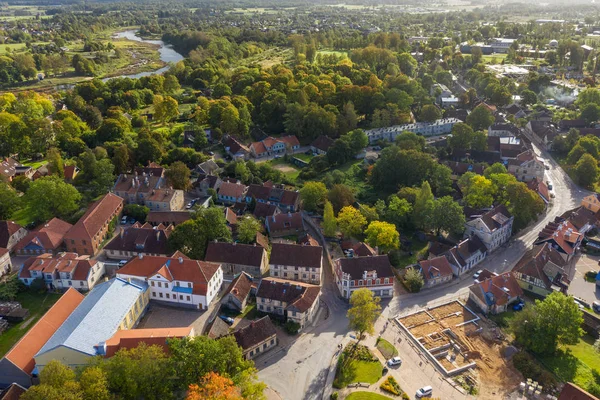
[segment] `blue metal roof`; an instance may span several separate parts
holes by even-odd
[[[40,355],[61,346],[67,347],[91,356],[96,355],[95,346],[111,337],[118,330],[119,326],[129,311],[139,298],[148,288],[145,282],[134,280],[128,281],[118,278],[97,285],[91,290],[80,304],[54,334],[36,355]]]
[[[175,292],[190,294],[192,294],[193,289],[191,288],[184,287],[178,286],[174,286],[173,288],[172,286],[172,291]]]

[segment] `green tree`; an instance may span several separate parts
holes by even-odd
[[[516,314],[510,322],[510,328],[515,336],[515,340],[529,350],[541,354],[554,354],[560,345],[576,345],[583,333],[581,326],[583,322],[582,313],[572,297],[567,296],[560,292],[553,292],[543,300],[535,300],[535,304],[527,306],[522,312]]]
[[[337,225],[332,204],[328,201],[326,201],[324,206],[323,223],[323,232],[324,236],[328,237],[332,237],[336,236],[337,230]]]
[[[112,162],[115,167],[115,173],[120,174],[126,173],[129,169],[129,150],[126,144],[121,144],[115,148],[113,157],[112,158]]]
[[[428,122],[432,122],[437,120],[441,118],[442,115],[441,112],[437,106],[429,104],[427,104],[422,107],[420,114],[420,119],[423,121]]]
[[[404,198],[400,198],[395,195],[391,195],[388,200],[388,204],[384,211],[385,219],[390,222],[396,225],[399,230],[402,227],[407,227],[409,224],[410,217],[413,211],[412,205]]]
[[[79,203],[81,196],[75,187],[66,183],[59,178],[55,177],[43,177],[32,182],[24,198],[26,204],[30,215],[35,221],[40,222],[47,221],[54,217],[65,219],[70,218],[79,208]]]
[[[19,196],[15,190],[6,183],[0,181],[0,220],[6,220],[10,219],[13,214],[21,208],[21,200]]]
[[[369,142],[368,137],[362,129],[355,129],[355,130],[348,132],[347,135],[349,138],[349,142],[351,150],[355,154],[359,152],[363,149],[368,146]]]
[[[374,332],[374,325],[381,312],[380,299],[379,297],[375,297],[372,291],[366,288],[361,288],[351,293],[350,300],[350,308],[347,313],[347,317],[349,321],[349,328],[357,333],[358,338],[357,343],[358,344],[366,333],[373,334]]]
[[[455,234],[463,233],[465,221],[465,216],[462,207],[449,196],[445,196],[435,200],[431,219],[432,221],[432,228],[436,230],[438,235],[443,231]]]
[[[413,220],[416,227],[420,229],[429,230],[432,225],[432,214],[434,206],[434,197],[431,191],[431,187],[427,181],[424,181],[419,192],[417,194],[413,208]]]
[[[345,238],[355,237],[362,233],[362,231],[367,222],[364,216],[360,212],[360,211],[352,206],[346,206],[340,210],[337,219],[337,224],[341,232]]]
[[[324,183],[320,182],[309,181],[305,183],[303,187],[300,190],[300,197],[302,201],[303,208],[308,211],[316,211],[327,198],[327,189]]]
[[[262,226],[260,222],[255,218],[251,215],[246,215],[238,219],[237,230],[237,236],[239,241],[243,243],[251,243],[255,242],[256,238],[256,234],[261,230]]]
[[[468,187],[463,192],[463,198],[466,205],[473,208],[479,209],[491,206],[494,200],[494,197],[496,193],[495,187],[492,181],[480,175],[475,175],[470,179]]]
[[[61,155],[59,150],[55,148],[50,148],[47,153],[46,157],[48,161],[48,170],[50,174],[58,176],[60,178],[64,178],[64,163]]]
[[[165,172],[165,176],[172,187],[177,190],[183,190],[185,191],[189,189],[191,185],[190,176],[191,178],[191,171],[184,163],[180,161],[175,161]]]
[[[474,132],[472,128],[468,125],[461,122],[454,125],[452,129],[452,135],[449,139],[449,146],[454,150],[468,150],[471,148],[471,144],[473,140]]]
[[[587,104],[581,109],[580,118],[584,119],[588,124],[598,121],[599,118],[600,120],[600,106],[596,104],[592,103],[588,104]]]
[[[494,163],[494,164],[484,169],[484,176],[489,179],[492,174],[507,174],[508,172],[505,166],[501,163]]]
[[[544,210],[544,203],[536,192],[529,189],[525,183],[514,181],[507,184],[505,191],[506,202],[509,211],[514,217],[514,229],[519,230],[523,228],[531,222],[536,220],[538,215]]]
[[[574,172],[577,182],[581,185],[585,187],[590,187],[597,182],[599,173],[598,164],[596,160],[592,155],[588,154],[584,154],[577,163],[574,168]]]
[[[381,221],[374,221],[370,223],[365,231],[366,241],[372,246],[378,247],[381,251],[386,252],[399,248],[399,233],[394,224]]]
[[[164,123],[169,122],[176,118],[179,114],[178,102],[173,98],[169,96],[163,97],[156,94],[154,102],[154,119],[164,124]]]
[[[123,209],[123,214],[133,218],[137,221],[142,223],[146,222],[147,216],[150,211],[148,207],[136,204],[126,204]]]
[[[196,211],[194,218],[176,226],[169,237],[168,241],[170,249],[174,251],[179,250],[188,256],[193,259],[203,259],[206,249],[207,243],[214,240],[227,241],[231,241],[231,232],[228,228],[223,211],[220,208],[213,207],[206,209],[203,208]]]
[[[528,89],[526,89],[521,92],[521,102],[524,106],[533,105],[537,103],[538,99],[536,93]]]
[[[489,109],[485,105],[481,104],[475,108],[467,117],[467,124],[475,131],[483,130],[487,130],[494,121],[494,117]]]
[[[80,375],[79,380],[84,400],[111,400],[111,394],[108,388],[108,381],[106,375],[102,369],[98,367],[86,367]]]
[[[419,269],[415,268],[407,268],[404,277],[404,281],[409,291],[413,293],[419,292],[424,285],[424,279],[422,274]]]
[[[343,207],[348,206],[354,204],[355,200],[354,194],[351,188],[346,185],[342,184],[336,184],[328,191],[327,198],[331,203],[334,209],[334,211],[339,212]]]

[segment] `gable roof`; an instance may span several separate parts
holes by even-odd
[[[595,396],[589,393],[583,389],[576,385],[568,381],[563,387],[559,396],[557,400],[600,400]]]
[[[251,291],[253,283],[252,278],[249,274],[243,272],[236,276],[233,280],[224,293],[223,297],[229,294],[233,296],[241,302],[242,302],[247,298]]]
[[[12,178],[16,173],[16,167],[20,165],[20,163],[10,157],[1,160],[0,165],[0,175],[2,175],[8,178]]]
[[[467,260],[471,257],[478,251],[482,253],[487,252],[487,248],[478,236],[474,235],[460,242],[455,246],[448,250],[446,254],[450,257],[449,261],[451,262],[455,261],[462,266],[467,265]]]
[[[418,263],[421,269],[424,279],[426,283],[431,279],[443,276],[449,276],[453,275],[452,269],[448,260],[445,256],[439,256],[427,260],[423,260]]]
[[[376,256],[345,258],[341,258],[337,260],[343,272],[350,275],[350,280],[356,280],[363,279],[363,274],[365,271],[369,272],[373,271],[377,273],[377,278],[395,277],[389,259],[387,255],[378,255]]]
[[[320,292],[320,286],[294,281],[270,277],[262,279],[256,293],[256,297],[264,298],[283,302],[287,303],[287,309],[303,313],[309,309],[314,303],[318,297]]]
[[[119,330],[114,335],[104,342],[104,353],[105,357],[112,357],[115,353],[121,349],[130,349],[138,347],[142,342],[149,346],[156,345],[161,346],[166,353],[169,349],[167,342],[170,338],[181,338],[193,335],[193,327],[189,326],[187,327],[176,327],[160,328]]]
[[[220,317],[215,317],[213,321],[207,326],[206,334],[209,338],[213,339],[217,339],[224,336],[228,335],[230,331],[230,326],[224,321]]]
[[[27,389],[17,383],[12,383],[10,386],[0,392],[0,400],[18,400],[20,399],[22,394],[24,394],[27,390]]]
[[[240,142],[232,136],[230,136],[224,141],[224,146],[226,149],[229,148],[229,152],[233,154],[240,153],[248,153],[249,151],[248,147],[247,147]]]
[[[528,182],[527,185],[529,189],[534,191],[539,194],[546,203],[550,201],[550,195],[549,190],[546,184],[543,180],[536,178]]]
[[[540,244],[548,241],[552,241],[557,246],[565,253],[569,255],[573,254],[577,245],[578,245],[584,236],[578,231],[572,223],[566,220],[561,220],[558,216],[554,222],[549,222],[538,235],[538,238],[534,244]]]
[[[160,223],[168,221],[176,224],[182,223],[186,221],[191,219],[191,213],[187,211],[149,211],[147,218],[147,222],[152,223]]]
[[[77,166],[73,165],[65,165],[64,168],[64,176],[65,180],[73,180],[75,176],[79,173],[79,169]]]
[[[511,221],[512,216],[504,205],[499,205],[480,215],[471,215],[472,221],[480,219],[485,226],[492,232],[507,225]]]
[[[275,265],[283,265],[299,267],[317,268],[321,268],[322,256],[323,249],[319,246],[312,246],[293,244],[277,243],[273,243],[272,246],[269,263]]]
[[[108,339],[118,331],[120,325],[127,314],[140,297],[148,288],[147,284],[141,281],[129,282],[122,279],[117,278],[101,283],[95,286],[40,350],[35,356],[39,356],[61,346],[92,356],[97,355],[97,345]]]
[[[87,280],[90,270],[97,264],[97,260],[92,260],[86,255],[80,255],[70,252],[63,252],[54,256],[48,253],[30,257],[24,262],[19,274],[19,278],[31,278],[31,271],[39,271],[46,274],[55,274],[59,272],[72,273],[71,280]]]
[[[247,326],[236,331],[233,334],[237,343],[243,350],[247,350],[276,335],[276,330],[269,317],[270,316],[265,316],[260,319],[253,321]]]
[[[33,246],[47,250],[54,250],[61,246],[65,235],[65,234],[74,226],[58,218],[54,218],[45,224],[38,226],[35,230],[31,231],[21,240],[14,247],[15,250],[20,250],[28,246]]]
[[[287,145],[291,147],[300,146],[300,143],[298,139],[295,135],[288,135],[284,136],[281,136],[280,141],[284,142]]]
[[[305,229],[304,222],[301,213],[297,212],[298,213],[284,213],[278,214],[266,219],[266,224],[269,232],[285,231],[290,229],[295,230],[300,230],[304,231]]]
[[[7,248],[11,237],[17,232],[21,229],[23,229],[21,226],[13,221],[9,221],[3,220],[5,221],[0,221],[0,247]]]
[[[262,246],[235,243],[219,242],[209,242],[207,248],[205,258],[207,262],[221,263],[254,266],[259,267],[262,263],[265,250]]]
[[[237,199],[242,197],[247,188],[244,184],[235,183],[224,181],[221,185],[218,192],[219,196],[224,196],[231,197]]]
[[[144,226],[138,227],[133,226],[121,230],[119,235],[117,235],[103,248],[107,250],[138,252],[161,254],[165,255],[169,253],[167,240],[173,229],[172,224],[166,228],[162,226],[152,228],[147,222]]]
[[[4,357],[26,373],[31,374],[35,366],[35,362],[34,357],[46,343],[68,318],[84,299],[83,295],[73,288],[69,288],[59,299],[38,321],[9,351]]]
[[[69,231],[65,234],[65,238],[71,238],[76,239],[87,238],[91,240],[102,228],[103,226],[123,203],[123,199],[120,197],[112,193],[108,193],[100,199],[92,204],[85,213]]]
[[[266,218],[270,217],[274,215],[278,212],[278,207],[274,204],[269,203],[257,202],[254,211],[253,210],[253,215],[258,218]]]
[[[546,289],[551,290],[553,285],[563,288],[566,288],[570,283],[568,277],[565,273],[564,268],[567,263],[556,249],[549,243],[547,242],[537,246],[525,253],[513,268],[513,272],[522,274],[526,276],[538,279],[543,282]],[[550,262],[554,265],[549,265]]]
[[[470,287],[470,291],[474,293],[480,300],[489,306],[501,306],[507,304],[510,299],[519,296],[523,296],[523,291],[511,271],[509,271],[502,274],[484,280],[471,286]]]
[[[321,135],[315,139],[311,144],[310,146],[315,148],[324,152],[326,152],[329,148],[334,142],[334,140],[325,135]]]

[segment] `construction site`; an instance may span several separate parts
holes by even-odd
[[[493,395],[513,390],[520,380],[520,376],[503,356],[506,345],[503,335],[499,329],[478,316],[465,305],[458,301],[454,301],[435,307],[418,311],[412,314],[396,319],[400,327],[415,344],[415,348],[423,353],[438,369],[447,379],[459,375],[464,374],[480,382],[481,395]]]

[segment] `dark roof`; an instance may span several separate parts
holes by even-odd
[[[219,317],[215,317],[212,323],[208,325],[206,334],[209,338],[213,339],[217,339],[221,337],[225,336],[229,334],[229,330],[230,328],[228,324]]]
[[[184,222],[191,219],[191,213],[187,211],[165,211],[167,212],[159,211],[150,211],[147,216],[147,221],[156,224],[164,222],[171,222],[177,224]]]
[[[270,264],[302,267],[321,268],[322,254],[323,249],[319,246],[300,245],[296,244],[273,243],[270,258]]]
[[[495,123],[489,128],[493,131],[508,131],[516,135],[520,135],[520,131],[518,127],[512,124],[508,123]]]
[[[300,282],[274,278],[266,278],[261,281],[256,294],[256,297],[264,298],[283,302],[287,304],[287,308],[300,312],[304,312],[311,307],[319,296],[320,288],[318,285],[313,285]]]
[[[551,141],[556,135],[556,131],[548,122],[533,120],[530,121],[531,129],[535,135],[541,138],[548,136]]]
[[[450,261],[456,260],[459,264],[463,266],[467,265],[467,259],[471,257],[475,253],[479,251],[483,253],[487,252],[487,248],[478,236],[474,235],[464,240],[454,247],[449,250],[447,254],[451,256]]]
[[[445,253],[453,247],[452,245],[439,242],[435,241],[437,242],[430,242],[429,245],[429,252],[430,256],[437,256],[441,255]]]
[[[244,244],[220,242],[209,242],[206,252],[205,260],[211,262],[255,266],[260,266],[262,262],[263,256],[265,249],[261,246]]]
[[[468,172],[473,172],[477,174],[482,175],[485,168],[482,164],[474,164],[459,162],[447,162],[446,165],[451,169],[453,174],[459,176],[464,174]]]
[[[255,217],[260,218],[267,218],[272,216],[276,214],[277,212],[277,206],[274,204],[258,202],[255,207],[253,214]]]
[[[449,276],[453,275],[453,272],[449,262],[445,256],[437,256],[439,257],[432,258],[428,260],[423,260],[418,263],[421,269],[425,282],[432,279],[442,276]]]
[[[147,224],[142,227],[131,227],[121,230],[120,234],[115,236],[104,248],[108,250],[114,250],[149,253],[163,255],[169,254],[167,239],[173,229],[172,225],[166,228],[158,229],[154,229]]]
[[[487,226],[490,231],[500,228],[508,223],[512,216],[504,205],[499,205],[479,216],[472,215],[471,218],[481,218],[482,222]]]
[[[9,387],[5,389],[0,392],[0,400],[18,400],[21,396],[23,394],[28,390],[16,383],[12,383]]]
[[[573,383],[567,382],[564,386],[557,400],[599,400],[599,399]]]
[[[283,214],[278,214],[266,219],[266,223],[270,232],[284,231],[292,229],[293,230],[305,230],[303,221],[301,213],[281,213]]]
[[[265,316],[258,320],[252,321],[249,325],[234,332],[234,336],[237,343],[243,350],[247,350],[276,335],[276,330],[269,317],[270,316]]]
[[[592,135],[599,137],[600,137],[600,128],[580,128],[579,131],[581,136]]]
[[[495,163],[501,163],[502,161],[501,155],[499,152],[489,151],[482,151],[470,150],[470,157],[473,161],[478,162],[483,162],[487,163],[491,165]]]
[[[580,119],[568,120],[562,119],[564,120],[559,121],[559,127],[564,130],[567,130],[571,128],[585,128],[587,125],[585,121],[586,120]]]
[[[531,277],[536,278],[543,282],[545,287],[550,290],[553,284],[560,286],[567,285],[568,287],[569,282],[568,278],[565,274],[564,269],[566,262],[557,250],[549,243],[536,246],[524,254],[514,267],[512,271]],[[550,262],[555,265],[551,267],[547,264]]]
[[[331,145],[333,144],[334,140],[325,135],[321,135],[315,139],[311,144],[311,147],[314,147],[322,151],[326,152]]]
[[[0,247],[6,248],[8,247],[8,243],[11,237],[22,228],[20,225],[12,221],[0,221]]]
[[[350,279],[355,280],[362,279],[364,271],[375,271],[378,278],[393,277],[394,275],[389,259],[387,255],[379,255],[379,256],[345,258],[338,259],[339,263],[343,272],[350,275]]]
[[[247,298],[250,293],[253,284],[252,277],[248,274],[243,272],[233,279],[233,280],[229,286],[225,291],[224,296],[230,294],[242,302]]]

